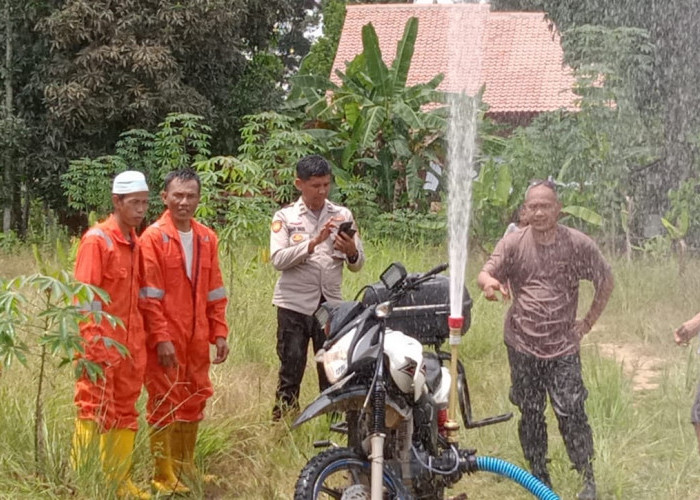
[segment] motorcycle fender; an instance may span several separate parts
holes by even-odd
[[[305,408],[292,425],[293,429],[307,421],[318,416],[334,411],[341,411],[356,410],[363,407],[367,396],[367,389],[366,385],[358,386],[343,387],[342,381],[327,389]],[[387,397],[386,404],[396,411],[403,420],[409,417],[411,410],[409,406],[403,407],[399,406],[395,401]]]

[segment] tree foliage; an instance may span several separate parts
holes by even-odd
[[[30,1],[4,0],[1,7],[0,36],[5,54],[0,72],[2,99],[0,111],[0,132],[2,153],[0,157],[3,167],[2,187],[0,191],[0,202],[4,211],[3,230],[13,229],[22,237],[26,233],[31,201],[38,193],[47,192],[48,179],[56,168],[50,154],[52,137],[48,132],[45,107],[43,101],[43,83],[46,77],[45,67],[50,56],[48,42],[34,28],[38,21],[52,11],[58,2],[53,0],[34,0]],[[47,198],[54,193],[48,192]]]
[[[285,68],[280,58],[268,52],[258,52],[248,62],[243,73],[231,90],[227,106],[236,112],[229,112],[227,117],[221,117],[227,121],[225,129],[230,130],[236,130],[236,134],[222,138],[221,149],[226,152],[235,151],[243,139],[240,135],[245,122],[245,117],[259,113],[272,111],[280,108],[284,98],[284,92],[280,84],[284,76]]]
[[[240,237],[251,237],[262,240],[267,238],[267,229],[271,215],[281,205],[294,201],[298,195],[294,186],[296,162],[302,157],[320,150],[309,133],[297,128],[293,118],[273,112],[266,112],[246,117],[241,133],[243,140],[236,157],[228,156],[211,158],[195,162],[194,166],[200,174],[207,192],[200,205],[199,213],[220,229],[220,240],[224,251],[230,253],[235,251],[236,240]]]
[[[85,213],[94,212],[97,217],[105,217],[111,210],[111,182],[115,174],[128,169],[138,169],[146,175],[151,193],[151,202],[147,218],[153,221],[163,209],[159,196],[164,178],[170,171],[188,167],[196,168],[202,180],[201,198],[197,216],[219,229],[223,247],[234,250],[236,237],[259,235],[259,229],[267,227],[271,213],[279,206],[293,201],[297,195],[294,187],[295,165],[300,158],[309,154],[322,152],[322,146],[316,144],[311,134],[296,128],[294,118],[272,112],[265,112],[244,117],[244,125],[241,132],[243,142],[239,148],[237,156],[212,156],[210,148],[211,129],[201,116],[185,114],[170,114],[154,131],[135,129],[123,133],[112,154],[93,158],[87,157],[72,161],[67,173],[62,177],[62,183],[71,207]]]
[[[31,200],[40,197],[46,205],[66,212],[59,179],[71,160],[82,157],[98,158],[110,152],[125,129],[153,129],[170,112],[190,112],[205,116],[211,127],[211,146],[216,152],[233,151],[240,141],[241,116],[275,108],[280,105],[284,79],[309,47],[303,36],[308,5],[303,0],[194,0],[182,3],[163,0],[126,0],[121,2],[76,0],[34,0],[26,2],[7,0],[3,5],[0,34],[6,54],[1,74],[3,96],[0,129],[3,136],[3,180],[0,198],[9,226],[23,233],[26,228]]]
[[[275,112],[287,88],[284,84],[308,46],[303,36],[309,17],[303,9],[315,7],[301,0],[199,0],[177,3],[160,0],[91,1],[87,0],[11,2],[10,14],[3,25],[14,50],[3,71],[6,98],[1,126],[5,166],[3,204],[27,223],[31,197],[38,196],[58,207],[64,190],[73,209],[104,214],[110,210],[109,179],[119,171],[133,167],[146,172],[155,195],[165,171],[194,164],[212,190],[205,195],[200,216],[237,234],[252,234],[276,205],[294,200],[293,167],[299,156],[316,151],[333,161],[336,184],[334,195],[363,218],[404,209],[403,217],[426,209],[441,196],[422,189],[431,164],[444,165],[445,109],[438,107],[445,97],[437,89],[442,77],[412,87],[406,84],[418,28],[417,19],[409,20],[391,65],[385,64],[373,26],[362,28],[363,52],[331,80],[328,75],[342,27],[345,5],[342,0],[323,0],[324,34],[305,61],[283,108],[286,116]],[[545,9],[562,34],[566,60],[576,73],[580,112],[543,114],[530,125],[497,142],[482,129],[481,175],[475,182],[475,205],[480,207],[473,226],[483,235],[496,235],[508,214],[516,208],[530,177],[553,177],[564,186],[562,195],[571,207],[587,206],[605,219],[604,230],[613,238],[622,226],[641,233],[648,214],[666,202],[665,189],[682,186],[676,197],[688,198],[689,187],[679,184],[700,166],[694,155],[698,127],[691,113],[697,96],[691,91],[695,57],[678,50],[688,47],[669,27],[689,12],[687,0],[669,3],[669,19],[646,19],[630,1],[605,5],[599,0],[552,2],[548,0],[494,0],[496,8]],[[65,169],[60,193],[53,192]],[[150,217],[160,210],[160,203],[154,202]],[[665,63],[668,56],[680,54],[680,59]],[[503,197],[508,178],[512,189]],[[687,26],[691,39],[697,28]],[[426,227],[438,222],[425,219]]]
[[[346,5],[360,3],[364,4],[381,3],[411,3],[404,0],[387,1],[383,0],[377,1],[355,0],[321,0],[322,35],[311,46],[309,52],[302,62],[299,70],[300,74],[316,75],[325,77],[330,74],[336,54],[338,45],[342,31],[346,12]]]
[[[613,242],[625,224],[621,219],[628,198],[637,199],[642,197],[648,187],[640,178],[640,172],[656,158],[658,151],[654,138],[658,131],[653,122],[647,121],[632,101],[626,86],[625,61],[635,61],[636,70],[642,71],[645,63],[649,64],[650,57],[644,43],[622,43],[626,40],[644,40],[644,35],[635,30],[585,27],[579,30],[581,48],[573,52],[579,55],[574,65],[577,77],[577,92],[580,96],[578,112],[562,111],[540,115],[530,126],[516,130],[506,142],[501,159],[509,165],[517,198],[521,200],[530,178],[552,178],[560,184],[560,196],[565,204],[588,207],[603,217],[605,230]],[[575,43],[573,33],[569,43]],[[600,54],[600,47],[607,48]]]
[[[198,0],[182,3],[164,1],[128,0],[122,2],[71,0],[39,24],[50,40],[53,53],[51,82],[46,86],[45,93],[52,121],[64,127],[67,133],[84,140],[92,137],[103,139],[106,145],[113,144],[119,133],[131,127],[151,127],[169,112],[196,112],[212,116],[214,106],[225,102],[228,91],[245,66],[240,48],[245,19],[242,2],[231,0],[208,1]]]
[[[299,70],[299,74],[326,76],[330,75],[340,38],[345,17],[345,10],[346,2],[343,0],[321,0],[321,6],[323,25],[323,35],[312,45],[308,54],[303,60]]]

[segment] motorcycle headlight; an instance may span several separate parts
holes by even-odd
[[[375,309],[375,313],[376,317],[380,318],[384,318],[388,317],[391,313],[392,309],[392,305],[390,301],[386,301],[377,305]]]
[[[328,306],[324,303],[315,311],[314,316],[317,321],[327,337],[328,337],[329,333],[330,322],[331,316]]]
[[[323,353],[322,361],[326,375],[330,383],[334,384],[346,373],[348,366],[348,352],[356,329],[352,329],[342,337],[331,347]]]

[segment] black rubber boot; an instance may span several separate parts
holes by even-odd
[[[552,489],[551,478],[547,469],[546,463],[535,463],[531,462],[531,466],[532,474],[549,488]]]
[[[596,500],[597,496],[596,485],[593,473],[592,466],[589,465],[583,473],[583,487],[581,491],[577,494],[577,500]]]

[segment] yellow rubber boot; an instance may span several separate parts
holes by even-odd
[[[100,443],[100,447],[103,469],[106,476],[117,488],[117,496],[121,498],[133,498],[141,500],[146,500],[152,498],[149,493],[139,489],[131,480],[132,455],[134,446],[136,431],[128,429],[113,429],[101,435]]]
[[[172,424],[160,429],[152,428],[150,438],[150,446],[154,461],[154,472],[152,481],[152,485],[155,490],[159,492],[168,494],[179,493],[186,493],[190,491],[174,473],[170,442],[173,426]]]
[[[85,467],[91,460],[96,460],[98,456],[99,433],[97,425],[95,421],[76,418],[71,450],[70,461],[73,470],[78,471]]]
[[[195,449],[198,431],[199,422],[176,422],[172,425],[171,444],[171,451],[173,459],[173,467],[175,475],[179,478],[185,478],[193,480],[198,479],[207,482],[215,481],[216,477],[212,475],[202,475],[197,469],[194,462]]]

